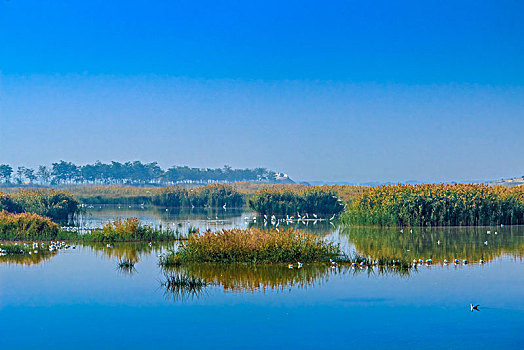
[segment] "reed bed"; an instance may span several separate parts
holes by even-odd
[[[154,205],[168,207],[188,208],[219,207],[226,205],[226,207],[241,207],[245,205],[245,201],[242,195],[235,190],[232,186],[224,184],[212,184],[205,186],[186,187],[182,186],[156,187],[144,187],[122,186],[110,185],[112,186],[89,186],[72,188],[71,191],[76,194],[83,204],[117,204]]]
[[[29,240],[42,239],[47,240],[56,239],[60,239],[66,236],[60,229],[59,226],[48,218],[32,213],[25,213],[15,214],[2,210],[0,213],[0,239],[5,240]]]
[[[340,255],[339,246],[313,235],[291,229],[285,231],[254,229],[224,229],[217,232],[207,232],[203,234],[191,236],[180,248],[177,252],[173,252],[161,259],[160,263],[165,266],[182,264],[188,262],[252,263],[269,263],[312,262],[327,261]]]
[[[77,235],[76,238],[84,241],[97,242],[125,242],[148,241],[168,241],[182,238],[179,232],[174,230],[168,229],[163,230],[159,228],[155,228],[148,225],[143,225],[138,218],[132,216],[131,218],[111,220],[106,223],[102,228],[92,230],[90,233]]]
[[[307,187],[297,191],[292,191],[288,189],[264,190],[257,192],[248,202],[250,208],[261,214],[286,216],[284,215],[293,215],[317,214],[326,214],[330,215],[342,212],[344,208],[344,204],[336,195],[334,191],[318,187]]]
[[[16,193],[12,194],[0,193],[0,210],[5,210],[12,213],[16,213],[29,212],[48,217],[53,220],[63,222],[68,222],[74,219],[74,216],[80,212],[80,202],[70,193],[66,191],[46,190],[20,190]]]
[[[371,188],[358,196],[348,205],[341,219],[341,223],[356,225],[392,226],[466,226],[512,224],[524,224],[524,186],[510,188],[506,187],[469,184],[439,184],[437,185],[407,185],[383,186]]]

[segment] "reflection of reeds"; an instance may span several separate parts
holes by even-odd
[[[30,249],[29,247],[25,247],[22,243],[18,244],[14,244],[2,243],[0,246],[0,263],[12,264],[16,264],[28,266],[35,265],[47,260],[56,255],[56,251],[52,252],[46,249]]]
[[[164,272],[164,281],[161,282],[161,286],[164,288],[166,297],[170,296],[176,301],[182,301],[195,298],[203,295],[204,289],[208,284],[204,279],[181,272],[170,272],[172,273]]]
[[[211,283],[222,287],[226,290],[236,291],[243,290],[281,290],[293,287],[305,288],[314,284],[335,271],[326,264],[309,264],[299,268],[289,269],[287,265],[279,264],[254,265],[250,264],[196,263],[192,263],[181,266],[168,268],[166,271],[173,271],[191,276],[197,276],[202,279]]]
[[[94,242],[82,242],[82,246],[89,247],[95,251],[100,252],[109,258],[115,258],[119,260],[127,260],[135,262],[141,260],[142,256],[157,252],[164,248],[169,249],[173,249],[175,242],[153,242],[150,244],[143,242],[123,242],[115,243],[108,247],[106,243]]]
[[[128,259],[121,259],[117,265],[117,269],[122,273],[131,275],[135,273],[136,272],[135,265],[136,261],[126,260]]]
[[[434,263],[441,263],[445,260],[451,261],[456,258],[461,260],[466,259],[470,261],[491,260],[503,255],[510,255],[519,259],[524,258],[524,226],[506,226],[502,228],[491,229],[484,227],[456,227],[415,229],[402,232],[395,228],[377,228],[353,227],[344,229],[341,234],[348,235],[359,254],[376,259],[384,257],[395,257],[407,261],[432,259]]]
[[[395,263],[385,266],[378,266],[374,264],[351,266],[351,263],[343,263],[336,267],[320,263],[306,264],[299,268],[289,269],[287,265],[279,264],[266,264],[262,265],[244,264],[200,263],[192,263],[164,269],[170,273],[182,276],[190,276],[206,281],[207,285],[214,285],[222,287],[226,291],[264,291],[268,290],[283,291],[292,288],[307,288],[316,286],[328,280],[330,276],[340,274],[359,275],[364,273],[371,277],[383,275],[392,275],[408,277],[413,270],[408,268],[409,264]]]

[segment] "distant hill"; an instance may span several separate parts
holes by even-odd
[[[492,181],[486,182],[486,184],[493,185],[500,185],[504,186],[511,187],[522,185],[524,185],[524,176],[520,177],[517,177],[513,178],[496,180]]]

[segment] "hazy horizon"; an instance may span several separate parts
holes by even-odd
[[[0,163],[30,167],[65,160],[79,164],[114,161],[157,161],[164,169],[171,166],[252,168],[262,167],[287,173],[294,181],[373,182],[493,180],[524,175],[524,41],[523,3],[431,2],[370,3],[336,2],[328,4],[266,2],[262,4],[181,2],[148,1],[71,3],[65,2],[3,1],[0,5],[0,96]]]

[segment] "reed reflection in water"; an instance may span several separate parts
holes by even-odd
[[[442,263],[446,260],[451,263],[456,259],[477,262],[481,260],[488,262],[503,256],[508,256],[521,261],[524,255],[524,226],[506,226],[502,227],[450,227],[428,228],[404,228],[402,233],[400,228],[375,228],[355,227],[343,228],[340,234],[347,237],[354,246],[358,254],[374,259],[389,258],[411,261],[420,259],[425,260],[432,259],[433,263]]]
[[[58,253],[56,251],[50,252],[47,250],[41,250],[37,253],[30,254],[16,254],[10,255],[0,256],[0,264],[10,264],[26,266],[30,266],[37,265],[44,262],[49,260],[54,257]]]
[[[377,277],[389,275],[397,275],[403,277],[409,277],[414,270],[407,268],[403,268],[384,266],[353,266],[346,264],[335,266],[320,263],[310,264],[305,264],[300,268],[289,268],[288,265],[278,264],[238,264],[192,263],[174,267],[164,268],[165,279],[161,284],[165,291],[166,295],[171,295],[176,301],[198,297],[204,295],[205,288],[212,286],[221,288],[224,292],[239,292],[274,291],[279,292],[290,291],[294,288],[302,288],[317,287],[328,281],[330,277],[340,274],[350,276],[366,274],[370,277]]]

